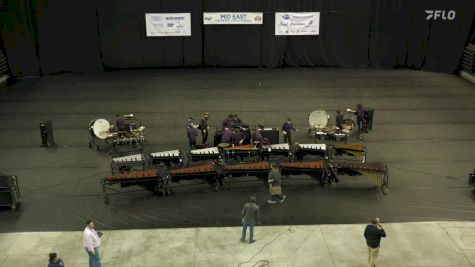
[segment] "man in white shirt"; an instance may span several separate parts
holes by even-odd
[[[100,237],[94,228],[94,223],[91,219],[86,222],[86,226],[83,233],[83,244],[87,253],[88,253],[89,259],[89,267],[101,267],[101,262],[99,250],[100,244]]]

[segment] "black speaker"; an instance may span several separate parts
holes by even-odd
[[[276,128],[263,128],[261,131],[262,136],[268,138],[271,144],[279,144],[279,130]]]
[[[46,121],[39,124],[41,138],[42,146],[45,146],[50,147],[54,146],[54,141],[53,130],[52,121]]]

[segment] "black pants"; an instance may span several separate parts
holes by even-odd
[[[365,122],[364,117],[360,116],[357,116],[357,122],[360,136],[365,130],[366,132],[365,126]]]
[[[196,145],[196,140],[193,140],[189,139],[189,144],[190,150],[191,150],[195,149]]]
[[[289,144],[289,146],[292,146],[292,139],[291,132],[287,132],[289,133],[284,134],[284,142]]]
[[[208,130],[200,129],[201,130],[202,138],[202,144],[205,144],[207,142],[208,136]]]

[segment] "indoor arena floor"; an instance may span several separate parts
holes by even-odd
[[[55,75],[39,78],[22,79],[14,87],[2,89],[0,93],[0,173],[19,176],[22,205],[16,210],[1,210],[0,232],[76,231],[82,229],[87,218],[93,218],[98,228],[104,230],[206,227],[239,227],[241,207],[251,194],[255,194],[260,205],[263,224],[269,226],[367,223],[369,217],[379,216],[386,223],[441,221],[474,221],[475,197],[467,183],[469,174],[475,168],[475,85],[455,75],[406,70],[300,68],[274,69],[207,69],[139,70],[96,73]],[[366,177],[342,177],[335,188],[323,187],[306,177],[293,177],[283,181],[283,189],[287,197],[284,203],[270,206],[263,202],[269,195],[261,183],[252,178],[234,179],[227,181],[230,189],[212,193],[208,186],[199,182],[173,184],[174,195],[159,198],[146,191],[111,196],[110,204],[104,204],[100,179],[110,173],[110,157],[107,151],[96,151],[88,147],[88,125],[91,120],[102,118],[114,122],[115,114],[134,114],[146,127],[146,153],[175,149],[187,150],[185,123],[190,115],[197,121],[203,112],[209,112],[212,129],[219,126],[228,113],[238,113],[244,122],[280,128],[287,116],[291,116],[299,130],[294,139],[302,144],[314,142],[306,134],[308,114],[318,108],[326,110],[334,123],[335,110],[355,107],[358,102],[375,109],[373,128],[362,142],[368,149],[368,161],[386,162],[389,170],[389,193],[385,195]],[[40,147],[39,123],[52,119],[56,148]],[[354,136],[348,142],[359,142]]]

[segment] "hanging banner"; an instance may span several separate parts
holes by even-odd
[[[204,12],[203,15],[203,24],[207,25],[228,24],[263,24],[263,12]]]
[[[146,31],[147,37],[160,36],[191,36],[191,26],[190,13],[145,13]]]
[[[319,30],[320,12],[289,12],[283,13],[275,12],[275,35],[319,35]]]

